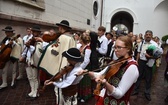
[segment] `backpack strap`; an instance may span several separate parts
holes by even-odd
[[[140,48],[140,52],[141,52],[143,43],[144,43],[144,40],[142,40]]]

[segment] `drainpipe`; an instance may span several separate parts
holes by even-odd
[[[101,0],[101,11],[100,22],[100,26],[102,26],[102,21],[103,9],[103,0]]]

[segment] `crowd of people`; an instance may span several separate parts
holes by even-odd
[[[14,34],[14,30],[10,25],[1,30],[5,32],[6,36],[1,42],[0,53],[1,60],[0,61],[0,69],[2,69],[2,83],[0,86],[0,90],[6,89],[7,85],[7,72],[11,64],[13,65],[11,87],[14,88],[16,87],[16,80],[24,79],[23,73],[25,69],[27,76],[31,88],[29,92],[26,97],[34,100],[41,96],[38,91],[41,83],[45,86],[49,85],[53,85],[55,86],[54,90],[56,98],[56,105],[77,105],[77,101],[86,102],[92,97],[95,96],[96,100],[96,105],[109,105],[113,104],[117,105],[120,104],[129,105],[129,99],[131,95],[138,95],[141,81],[145,78],[145,98],[149,101],[151,101],[151,86],[153,71],[153,66],[159,67],[161,63],[161,56],[163,51],[160,40],[157,36],[153,36],[153,32],[151,30],[147,30],[144,35],[140,34],[139,35],[135,35],[131,32],[127,34],[125,33],[117,33],[113,30],[110,32],[106,32],[106,27],[100,26],[96,32],[89,30],[82,32],[78,32],[72,33],[70,25],[67,20],[63,20],[59,23],[55,23],[58,27],[58,33],[53,29],[46,31],[42,32],[39,25],[35,25],[26,29],[27,35],[22,37]],[[168,98],[165,99],[167,102]]]

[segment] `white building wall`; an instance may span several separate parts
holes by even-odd
[[[41,21],[53,24],[57,23],[64,19],[68,20],[73,28],[85,29],[89,29],[96,30],[97,27],[95,26],[100,25],[100,19],[99,15],[97,19],[94,19],[93,16],[93,1],[95,0],[44,0],[45,10],[41,10],[33,8],[29,7],[31,6],[26,6],[14,0],[0,0],[0,13],[10,15],[10,16],[23,17],[29,19]],[[87,25],[87,19],[91,20],[90,21],[90,25]],[[22,0],[20,1],[25,1],[23,0]],[[99,1],[101,0],[97,0]],[[94,26],[96,27],[93,27]]]
[[[154,11],[154,15],[153,18],[154,16],[153,25],[152,24],[153,28],[153,29],[155,33],[153,34],[161,36],[166,35],[168,35],[168,0],[166,2],[162,2],[158,5],[156,7]]]
[[[102,9],[102,6],[103,8],[102,3],[103,5],[102,0],[93,0],[93,3],[96,2],[98,3],[98,12],[96,16],[92,15],[92,17],[91,30],[92,30],[96,32],[97,32],[98,27],[101,25]],[[92,12],[93,14],[93,9]],[[93,8],[93,7],[92,6],[92,8]]]
[[[108,32],[111,29],[110,24],[112,17],[116,12],[125,11],[131,14],[134,20],[134,24],[133,29],[134,34],[145,33],[146,30],[151,30],[155,33],[153,34],[156,35],[160,37],[160,39],[163,35],[168,34],[168,31],[166,27],[168,26],[168,13],[167,9],[168,7],[166,7],[168,3],[167,4],[167,0],[106,0],[106,1],[103,8],[103,25],[106,26]],[[156,7],[162,2],[164,2],[164,6],[162,3],[161,7]],[[162,24],[162,29],[160,29],[160,28]]]

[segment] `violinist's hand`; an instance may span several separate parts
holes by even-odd
[[[104,79],[102,75],[98,75],[95,79],[96,82],[98,83],[102,83],[102,85],[105,81],[106,83],[106,79]]]
[[[13,41],[11,39],[9,42],[10,45],[13,45]]]
[[[83,74],[88,72],[88,70],[81,70],[77,72],[76,76],[78,76],[83,75]]]
[[[53,84],[53,81],[47,80],[44,82],[44,85],[49,85]]]
[[[25,62],[25,58],[24,57],[20,57],[19,60],[19,62]]]
[[[54,43],[56,44],[52,44],[52,47],[58,47],[59,46],[58,43]]]
[[[40,37],[35,37],[35,40],[38,41],[43,42],[43,39]]]
[[[30,41],[29,41],[25,43],[26,47],[28,47],[29,49],[30,45]]]

